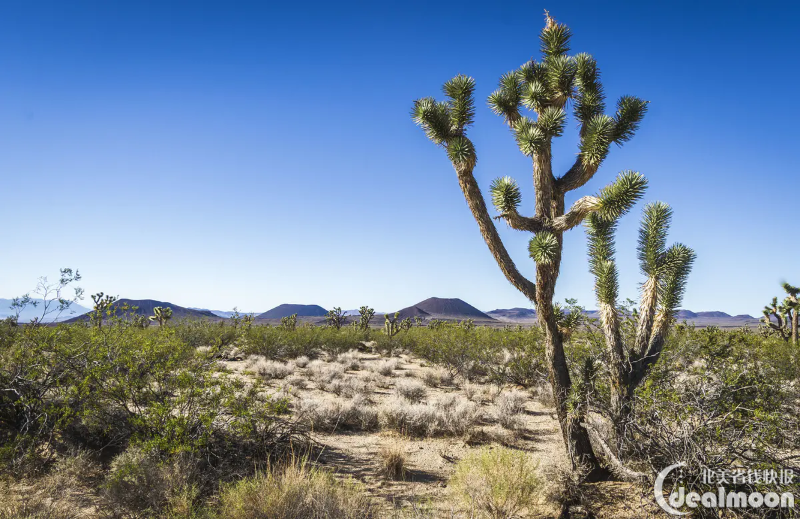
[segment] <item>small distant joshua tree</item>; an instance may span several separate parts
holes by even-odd
[[[375,315],[375,310],[367,306],[362,306],[359,310],[359,319],[357,323],[357,327],[362,331],[368,331],[370,327],[370,322]]]
[[[296,313],[289,316],[281,318],[281,327],[286,330],[291,331],[295,331],[297,322],[297,313]]]
[[[608,476],[595,454],[583,421],[572,419],[567,406],[572,384],[553,296],[561,261],[563,233],[578,226],[590,215],[598,222],[613,222],[628,211],[643,195],[647,180],[637,172],[625,171],[595,196],[583,196],[566,211],[564,202],[567,194],[583,186],[594,176],[609,153],[612,144],[622,145],[632,138],[647,110],[647,101],[631,96],[619,98],[614,116],[605,114],[605,98],[596,61],[588,54],[569,55],[571,32],[566,25],[558,23],[546,12],[546,24],[540,35],[542,59],[529,61],[500,78],[499,87],[488,99],[489,106],[509,127],[521,152],[532,160],[535,215],[527,217],[520,213],[521,191],[516,181],[507,176],[494,180],[490,187],[492,201],[499,214],[494,218],[504,220],[512,229],[532,233],[527,251],[536,264],[535,284],[520,273],[501,240],[473,173],[477,160],[476,149],[466,132],[474,120],[474,79],[460,74],[444,84],[445,102],[429,97],[414,101],[412,117],[432,141],[446,151],[470,210],[489,249],[507,280],[535,304],[539,322],[545,333],[549,375],[564,440],[574,466],[589,466],[588,481]],[[562,135],[566,124],[568,103],[579,126],[579,149],[575,163],[561,176],[554,175],[551,144],[553,139]],[[529,109],[531,118],[522,112]]]
[[[771,304],[764,307],[762,321],[768,334],[777,335],[787,342],[790,338],[792,343],[798,345],[798,327],[800,304],[798,301],[798,295],[800,295],[800,288],[796,287],[784,282],[781,286],[787,294],[787,296],[779,305],[777,297],[773,298]]]
[[[325,317],[327,325],[334,328],[338,330],[342,328],[347,323],[348,317],[344,313],[340,307],[335,307],[327,313]]]
[[[150,321],[157,322],[161,327],[165,326],[168,321],[172,318],[173,312],[170,307],[159,307],[161,306],[153,308],[154,315],[149,317]]]
[[[385,316],[384,331],[389,338],[392,338],[400,332],[400,323],[398,323],[399,312],[395,312],[391,318],[388,312]]]
[[[90,316],[93,323],[96,327],[101,328],[104,319],[110,317],[114,311],[113,306],[117,299],[115,296],[106,295],[102,292],[90,296],[94,302],[93,310]]]

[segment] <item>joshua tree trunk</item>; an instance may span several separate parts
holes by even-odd
[[[580,465],[591,468],[586,480],[595,481],[608,477],[608,473],[600,464],[592,447],[587,430],[579,421],[568,415],[567,401],[572,385],[561,335],[553,308],[553,296],[560,265],[562,233],[558,233],[558,247],[557,260],[548,265],[536,265],[537,281],[535,285],[521,275],[506,249],[487,210],[486,204],[471,170],[464,168],[456,168],[460,186],[486,244],[506,278],[536,306],[539,323],[545,332],[548,373],[556,406],[556,412],[561,428],[564,441],[574,466]],[[551,197],[538,203],[536,213],[538,218],[552,218],[563,215],[563,194],[560,203]],[[547,180],[540,179],[539,183],[546,184]],[[548,188],[552,194],[552,185]]]

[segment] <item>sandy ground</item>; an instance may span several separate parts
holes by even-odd
[[[356,431],[312,432],[312,438],[320,447],[315,459],[319,464],[329,467],[342,476],[351,476],[363,483],[370,494],[391,509],[407,510],[421,506],[447,517],[454,511],[449,499],[447,480],[452,475],[456,463],[468,453],[485,445],[501,444],[524,451],[538,465],[538,469],[545,479],[552,480],[556,471],[568,464],[559,426],[554,411],[529,396],[520,415],[521,427],[514,431],[506,431],[497,424],[494,402],[500,393],[515,389],[474,382],[472,390],[478,387],[478,395],[471,398],[479,405],[482,417],[472,432],[460,437],[409,437],[387,430],[371,432]],[[422,360],[401,354],[398,366],[387,380],[389,387],[377,387],[368,400],[377,407],[392,396],[394,384],[403,379],[420,379],[425,371],[435,371]],[[290,387],[290,377],[268,381],[269,386],[277,392],[291,393],[291,400],[336,398],[313,382],[313,376],[308,367],[295,369],[293,376],[301,376],[309,381],[306,389]],[[393,480],[381,474],[379,452],[385,445],[401,445],[407,456],[408,472],[404,481]],[[384,360],[377,354],[359,353],[360,369],[347,371],[344,376],[368,379],[372,376],[371,365]],[[446,393],[466,394],[461,384],[453,383],[439,387],[427,387],[426,402]],[[227,369],[245,376],[256,376],[247,360],[223,363]],[[552,504],[541,502],[541,509],[532,517],[554,517],[557,513]]]

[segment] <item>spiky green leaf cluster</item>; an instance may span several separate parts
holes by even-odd
[[[642,197],[647,186],[647,179],[640,173],[628,170],[620,173],[615,181],[601,190],[598,196],[600,200],[600,209],[597,214],[600,217],[607,220],[616,220],[630,210],[631,207]]]
[[[521,117],[513,126],[515,139],[521,152],[528,156],[532,156],[543,150],[548,145],[548,140],[547,136],[537,124],[537,123],[526,117]]]
[[[512,71],[501,76],[499,83],[499,88],[492,93],[488,99],[488,103],[493,112],[504,117],[507,122],[515,121],[519,115],[519,108],[523,86],[517,71]]]
[[[587,230],[590,272],[595,276],[595,288],[599,302],[614,305],[617,299],[618,291],[618,275],[614,259],[615,249],[614,237],[617,223],[617,219],[607,220],[597,213],[592,213],[587,217],[585,225]]]
[[[469,167],[474,167],[476,160],[476,155],[474,147],[472,143],[468,138],[461,136],[452,137],[447,144],[447,154],[452,163],[458,165],[463,165]]]
[[[422,127],[429,139],[438,145],[444,145],[453,135],[452,129],[450,108],[448,102],[438,102],[431,97],[415,100],[412,110],[412,118],[416,124]]]
[[[781,286],[786,293],[793,297],[797,297],[800,293],[800,287],[797,287],[793,286],[786,282],[783,282]]]
[[[562,136],[564,127],[566,120],[566,114],[562,108],[558,107],[547,107],[542,110],[535,124],[547,138]]]
[[[541,232],[532,237],[529,243],[529,256],[538,264],[550,264],[554,262],[559,250],[559,245],[556,236],[548,232]]]
[[[546,56],[556,56],[566,54],[570,49],[571,30],[564,24],[560,24],[548,16],[547,19],[548,22],[545,28],[540,32],[541,51]]]
[[[590,55],[585,53],[581,53],[575,56],[575,80],[576,94],[574,108],[575,117],[582,123],[586,123],[594,117],[601,115],[605,108],[605,98],[602,85],[600,82],[600,74],[595,59]]]
[[[443,87],[443,91],[450,99],[450,120],[454,131],[462,131],[473,123],[475,111],[473,97],[475,82],[473,78],[463,75],[458,75],[445,83]]]
[[[517,208],[521,202],[521,191],[516,181],[510,177],[506,176],[493,180],[490,186],[490,191],[493,205],[501,215],[509,214],[517,212]]]
[[[608,154],[610,145],[613,139],[613,135],[615,124],[612,118],[603,114],[599,114],[594,116],[585,123],[582,129],[583,137],[579,146],[579,156],[584,167],[593,168],[597,168],[601,164]]]
[[[550,91],[552,102],[563,107],[567,100],[573,97],[574,93],[574,83],[576,71],[575,62],[571,57],[564,55],[550,56],[545,58],[544,62],[546,74],[547,89]]]
[[[604,114],[606,103],[597,63],[591,55],[582,52],[573,57],[568,55],[571,33],[565,25],[559,24],[548,15],[547,24],[540,34],[543,57],[540,63],[531,60],[516,70],[501,76],[498,89],[489,96],[488,104],[495,113],[502,116],[511,127],[521,151],[528,156],[536,154],[554,137],[562,136],[564,123],[562,117],[553,117],[556,113],[547,110],[563,109],[571,98],[574,102],[574,115],[580,124],[580,158],[584,174],[592,175],[608,155],[611,143],[621,144],[632,138],[647,110],[647,102],[633,96],[624,96],[618,101],[616,115],[612,117]],[[522,106],[538,114],[536,121],[525,120],[521,112]]]
[[[543,109],[539,116],[538,120],[534,121],[526,117],[519,118],[512,126],[517,143],[519,148],[522,153],[528,156],[532,156],[540,152],[546,148],[552,137],[556,137],[562,135],[566,119],[566,115],[563,109],[550,106]]]
[[[695,252],[691,249],[683,244],[677,243],[666,250],[665,254],[666,258],[665,264],[666,268],[659,284],[659,303],[661,307],[670,313],[674,312],[680,305],[685,291],[687,281],[696,257]]]
[[[649,277],[657,276],[665,263],[666,241],[673,210],[666,204],[662,202],[655,202],[647,205],[644,209],[639,231],[637,253],[642,273]]]
[[[538,113],[544,111],[550,102],[551,95],[543,82],[536,80],[532,81],[526,82],[521,95],[521,101],[523,106]]]
[[[647,111],[648,102],[633,96],[624,96],[618,100],[613,136],[613,141],[619,145],[631,139],[638,128],[640,123]]]
[[[476,160],[475,150],[471,142],[466,136],[466,129],[474,122],[474,101],[473,96],[475,83],[473,78],[463,75],[458,75],[444,84],[443,90],[447,97],[447,101],[438,102],[433,98],[429,97],[416,100],[412,108],[411,116],[415,123],[422,127],[429,139],[438,145],[446,147],[449,158],[456,165],[474,167]]]

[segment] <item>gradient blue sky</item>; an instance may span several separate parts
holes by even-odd
[[[592,53],[598,60],[611,103],[622,94],[635,94],[652,102],[637,138],[612,153],[597,176],[570,200],[597,191],[623,169],[639,170],[651,180],[646,200],[665,200],[676,210],[670,239],[691,245],[699,255],[683,307],[756,315],[784,278],[800,284],[797,260],[798,125],[798,4],[759,2],[416,2],[346,3],[342,2],[4,1],[0,2],[0,238],[0,298],[30,291],[39,275],[56,275],[60,266],[80,267],[87,293],[103,291],[124,297],[160,299],[187,306],[262,311],[285,302],[393,310],[431,296],[459,297],[484,310],[531,304],[506,282],[483,243],[443,151],[428,141],[407,115],[414,98],[440,94],[441,83],[460,72],[477,78],[478,111],[472,135],[480,159],[475,174],[485,191],[493,177],[511,174],[523,184],[523,204],[533,205],[529,163],[485,101],[500,75],[537,55],[543,8],[574,29],[573,50]],[[582,227],[568,233],[557,297],[576,297],[588,308],[596,307]],[[617,238],[623,296],[636,297],[640,280],[634,249],[641,204],[621,225]],[[532,277],[535,268],[526,251],[528,236],[500,226],[508,248],[523,272]],[[555,171],[562,172],[575,160],[575,131],[561,138],[555,149]]]

